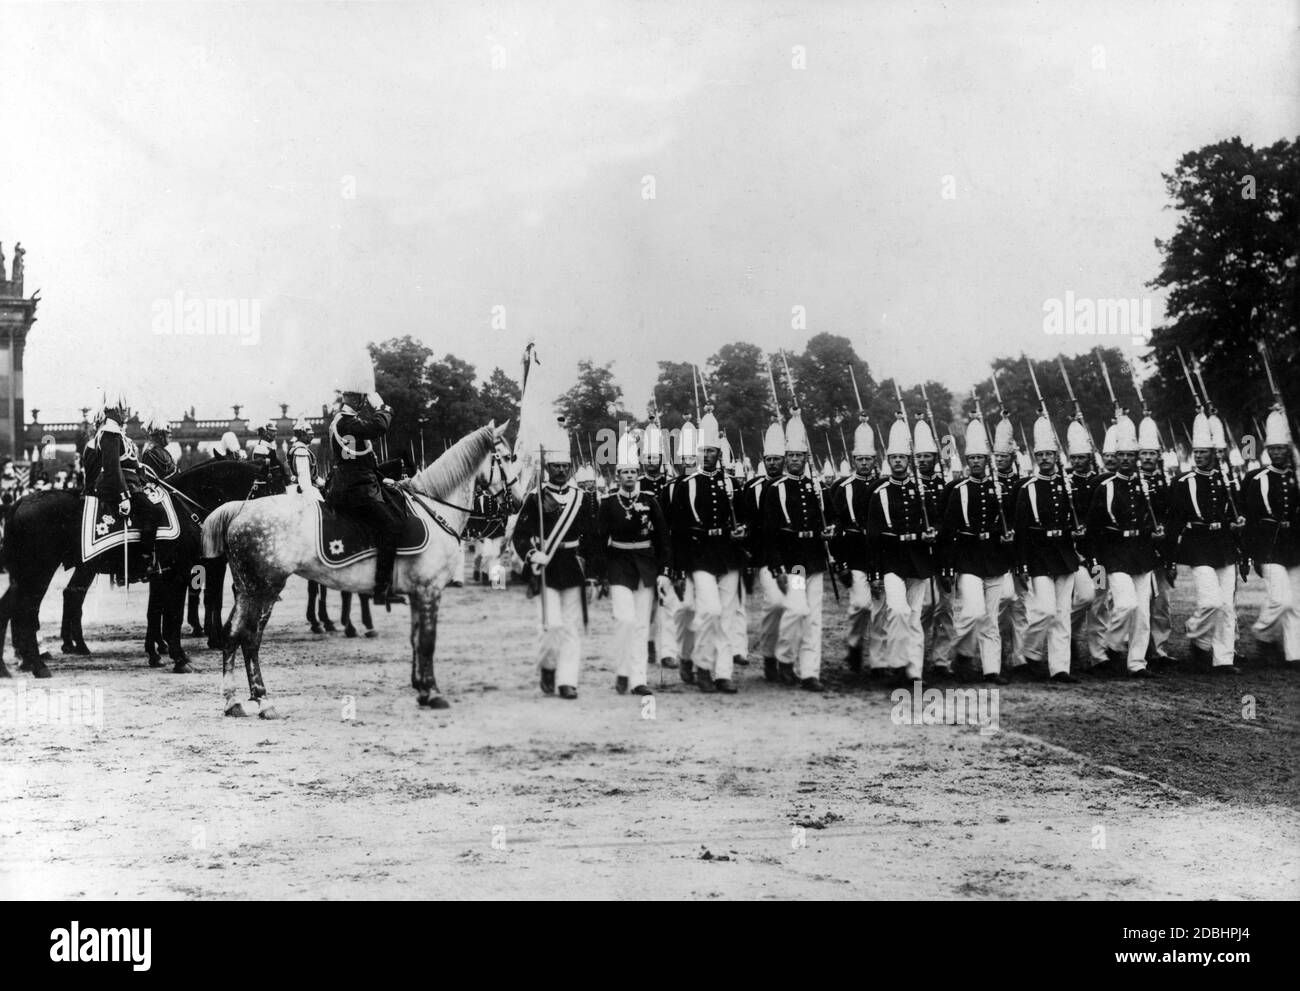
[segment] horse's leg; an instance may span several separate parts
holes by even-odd
[[[336,632],[336,627],[330,619],[326,611],[326,598],[327,586],[320,585],[318,618],[325,632],[330,633]]]
[[[434,653],[436,642],[436,624],[441,591],[433,589],[413,589],[410,593],[412,660],[412,685],[416,692],[419,706],[437,709],[449,709],[449,704],[438,690],[434,672]]]
[[[182,625],[186,608],[189,585],[189,573],[178,568],[174,568],[158,581],[162,630],[162,637],[168,647],[168,656],[173,662],[173,673],[183,674],[195,672],[182,641]]]
[[[226,560],[224,556],[205,561],[205,579],[204,595],[205,625],[207,632],[209,649],[224,649],[224,635],[222,614],[225,578],[226,574]]]
[[[185,596],[186,620],[190,628],[190,636],[205,636],[205,627],[199,613],[201,590],[206,587],[207,577],[207,570],[206,563],[200,562],[191,568],[191,575],[188,582]],[[193,568],[200,569],[201,581],[197,587],[193,581]]]
[[[82,614],[86,597],[95,577],[94,571],[85,565],[79,565],[73,572],[63,593],[62,645],[61,653],[87,655],[91,653],[85,642],[82,627]]]
[[[237,697],[237,688],[235,678],[235,654],[238,649],[243,652],[246,666],[260,614],[260,604],[253,595],[243,594],[236,596],[234,606],[223,630],[222,679],[224,702],[224,715],[238,717],[249,715]]]
[[[306,611],[306,617],[312,633],[319,634],[324,632],[317,618],[316,611],[318,594],[322,587],[316,582],[308,579],[308,589]]]
[[[11,678],[12,676],[3,660],[3,648],[6,633],[12,617],[14,596],[8,587],[0,598],[0,678]]]
[[[346,637],[353,638],[357,637],[357,632],[351,620],[352,593],[348,591],[341,591],[340,595],[341,599],[341,621],[344,631]]]
[[[145,646],[150,667],[161,667],[161,650],[163,646],[162,621],[162,596],[159,582],[152,582],[148,585]]]
[[[285,583],[287,575],[259,590],[258,599],[259,607],[250,650],[245,644],[244,654],[250,689],[250,701],[258,706],[260,717],[266,719],[277,719],[281,718],[269,700],[260,667],[260,647],[261,639],[275,603]]]
[[[371,596],[362,592],[360,595],[360,604],[363,625],[366,630],[366,638],[372,638],[377,635],[374,629],[370,608]]]
[[[39,628],[39,608],[52,576],[52,572],[29,588],[18,589],[12,621],[13,637],[15,652],[21,659],[20,670],[31,672],[38,680],[53,676],[41,656],[37,635]]]

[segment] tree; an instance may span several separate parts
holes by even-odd
[[[761,447],[761,439],[771,418],[772,406],[766,368],[766,357],[757,345],[737,342],[725,345],[706,362],[706,379],[721,429],[730,440],[735,454],[740,454],[742,438],[746,454],[752,459]]]
[[[427,373],[434,357],[432,349],[408,336],[368,345],[375,369],[376,388],[384,402],[392,408],[393,418],[386,440],[389,457],[408,451],[412,441],[418,458],[419,442],[419,419],[430,414]]]
[[[616,430],[619,419],[629,420],[630,416],[621,408],[622,389],[614,380],[611,362],[598,366],[590,358],[578,361],[578,382],[558,399],[555,404],[557,411],[566,417],[568,426],[586,450],[597,438],[599,431],[606,429]]]
[[[661,416],[660,423],[664,430],[670,431],[679,429],[686,418],[696,419],[694,376],[692,363],[683,362],[659,361],[659,377],[654,386],[654,399]]]
[[[431,399],[431,417],[426,438],[433,446],[426,451],[430,462],[442,453],[446,446],[455,443],[465,435],[486,424],[488,420],[481,398],[475,385],[475,366],[448,353],[441,361],[430,362],[426,371],[426,390]]]
[[[1300,297],[1297,287],[1297,262],[1300,257],[1300,141],[1280,141],[1257,150],[1234,137],[1185,154],[1171,173],[1163,175],[1173,208],[1181,214],[1173,237],[1155,242],[1164,256],[1159,273],[1148,285],[1169,290],[1165,306],[1168,322],[1153,332],[1152,346],[1158,370],[1151,397],[1162,416],[1189,423],[1192,415],[1191,394],[1184,382],[1176,348],[1203,358],[1206,387],[1229,421],[1243,426],[1264,416],[1270,401],[1256,350],[1258,341],[1266,342],[1289,409],[1300,404]]]
[[[512,421],[511,436],[517,430],[520,411],[521,391],[519,384],[498,367],[494,369],[491,375],[479,390],[483,414],[489,420],[495,422],[498,426],[508,420]]]

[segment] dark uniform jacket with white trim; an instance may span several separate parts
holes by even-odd
[[[1227,486],[1218,470],[1202,471],[1194,469],[1179,476],[1169,491],[1166,537],[1172,553],[1166,557],[1190,567],[1206,566],[1217,568],[1233,565],[1236,561],[1235,539],[1230,524],[1235,518],[1230,509]]]
[[[699,470],[673,484],[669,519],[674,567],[682,572],[705,571],[718,576],[744,567],[744,553],[740,543],[730,536],[740,517],[733,517],[732,508],[741,490],[722,469],[718,468],[712,475]]]
[[[736,505],[739,521],[748,528],[744,544],[749,566],[754,567],[762,565],[764,559],[763,550],[763,497],[769,486],[782,476],[783,472],[772,478],[765,469],[762,473],[747,481],[742,487]]]
[[[143,447],[140,452],[140,462],[154,472],[159,479],[168,479],[177,472],[176,462],[165,446],[150,440]]]
[[[374,442],[386,434],[392,419],[391,411],[384,409],[376,410],[367,406],[357,411],[345,405],[330,421],[328,439],[330,447],[332,469],[326,489],[327,498],[331,503],[345,507],[361,501],[379,501],[383,499],[381,477]]]
[[[1014,519],[1016,557],[1028,576],[1058,577],[1077,572],[1080,558],[1073,535],[1075,520],[1062,476],[1058,473],[1049,478],[1036,474],[1016,485],[1016,504]]]
[[[920,492],[909,474],[902,482],[891,477],[877,486],[870,500],[867,527],[867,548],[871,580],[879,580],[887,572],[906,579],[925,579],[933,576],[936,570],[931,546],[920,539],[925,527]]]
[[[798,477],[786,473],[765,487],[762,498],[763,530],[763,564],[776,574],[790,573],[797,567],[802,568],[804,574],[817,574],[826,571],[826,553],[822,533],[823,529],[833,523],[820,482],[806,472]]]
[[[655,588],[657,575],[670,567],[670,547],[666,521],[661,507],[654,495],[637,489],[630,497],[619,489],[602,501],[597,511],[597,539],[603,550],[606,578],[611,585],[618,585],[635,590],[640,587]]]
[[[833,494],[834,515],[839,533],[831,545],[838,561],[849,569],[864,572],[869,572],[869,556],[866,538],[871,496],[886,480],[877,474],[866,479],[855,473],[834,488]]]
[[[124,496],[142,491],[137,448],[116,421],[109,419],[99,429],[92,444],[83,452],[83,463],[86,473],[86,491],[94,494],[100,501],[117,504]]]
[[[1247,476],[1243,486],[1243,514],[1246,518],[1245,542],[1250,557],[1259,565],[1266,563],[1279,564],[1289,568],[1300,565],[1300,489],[1294,468],[1282,471],[1270,465]]]
[[[1090,547],[1097,562],[1108,572],[1136,574],[1154,570],[1159,563],[1153,536],[1153,526],[1147,500],[1142,491],[1137,472],[1127,477],[1117,472],[1104,478],[1095,490],[1086,523]]]
[[[571,483],[559,490],[546,483],[542,491],[544,533],[549,541],[572,500],[578,500],[574,518],[544,569],[546,585],[556,590],[578,587],[584,584],[589,574],[600,574],[599,552],[595,529],[596,497],[591,493],[585,493]],[[524,502],[516,522],[512,542],[516,553],[529,569],[528,554],[543,543],[539,538],[537,493],[533,492]]]
[[[945,570],[953,574],[969,574],[988,579],[1004,574],[1012,568],[1012,549],[1000,540],[1004,533],[997,491],[992,479],[986,475],[982,480],[967,476],[952,483],[945,496],[944,514],[940,528],[940,544],[944,552],[942,556]]]

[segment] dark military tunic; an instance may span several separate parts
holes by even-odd
[[[140,455],[140,461],[154,472],[159,479],[167,479],[177,472],[177,467],[175,461],[166,447],[151,440],[144,445]]]
[[[1159,563],[1153,536],[1153,527],[1147,497],[1143,494],[1137,472],[1130,476],[1115,473],[1104,479],[1095,489],[1086,524],[1090,547],[1096,559],[1107,572],[1137,574],[1154,570]]]
[[[583,586],[588,576],[589,564],[592,574],[599,573],[597,558],[598,550],[595,527],[596,499],[594,494],[583,492],[573,485],[558,489],[546,483],[542,490],[544,532],[549,540],[571,500],[579,500],[575,518],[543,570],[547,587],[559,590]],[[535,491],[524,502],[516,522],[512,542],[517,555],[526,562],[529,552],[540,547],[538,499]]]
[[[985,578],[998,577],[1011,569],[1011,548],[1000,540],[1005,533],[997,490],[992,479],[987,476],[980,480],[970,477],[960,479],[951,485],[945,497],[945,510],[940,528],[940,543],[945,570],[954,575],[969,574]]]
[[[1015,551],[1019,563],[1029,577],[1057,577],[1074,574],[1080,565],[1079,555],[1073,535],[1075,520],[1063,479],[1059,473],[1049,477],[1031,476],[1016,487],[1016,506],[1014,515]]]
[[[1251,558],[1259,565],[1266,563],[1280,564],[1288,568],[1300,565],[1300,488],[1294,468],[1283,471],[1269,465],[1248,476],[1244,485],[1242,510],[1247,520],[1245,540]]]
[[[822,531],[834,521],[831,511],[826,505],[822,485],[807,473],[795,477],[787,473],[767,486],[762,498],[764,564],[775,574],[792,573],[797,566],[807,575],[825,572],[827,567],[826,552]]]
[[[880,580],[886,572],[907,579],[926,579],[936,574],[931,545],[921,539],[925,526],[920,491],[909,475],[902,482],[891,477],[876,487],[870,500],[867,527],[867,548],[871,580]]]
[[[1168,491],[1168,520],[1166,526],[1166,537],[1169,547],[1167,558],[1190,567],[1207,566],[1215,569],[1233,565],[1236,560],[1235,538],[1229,526],[1235,518],[1229,507],[1228,489],[1222,477],[1217,471],[1192,470],[1179,477]]]
[[[849,569],[864,572],[870,571],[866,536],[871,496],[886,480],[878,475],[865,478],[855,473],[835,487],[832,499],[838,534],[831,546],[837,560]]]
[[[652,494],[638,490],[630,496],[619,490],[600,503],[597,513],[597,539],[604,549],[605,575],[609,583],[635,590],[640,587],[655,588],[657,575],[670,565],[670,548],[666,521],[658,501]]]
[[[743,548],[731,535],[740,519],[732,512],[739,490],[732,479],[719,469],[711,475],[700,470],[673,484],[669,517],[674,567],[684,572],[705,571],[717,576],[742,568],[745,562]]]

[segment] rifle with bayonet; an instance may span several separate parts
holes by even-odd
[[[1091,454],[1098,472],[1103,472],[1105,468],[1103,459],[1093,440],[1091,433],[1086,424],[1080,403],[1073,390],[1071,381],[1062,356],[1058,354],[1058,362],[1066,389],[1068,398],[1074,409],[1074,420],[1080,424],[1083,428],[1088,440]]]
[[[1160,458],[1159,473],[1167,485],[1170,480],[1164,471],[1163,456],[1165,449],[1165,444],[1158,425],[1152,416],[1133,362],[1126,362],[1131,378],[1144,418],[1149,418],[1155,425],[1159,447]]]
[[[1009,544],[1014,542],[1014,530],[1009,526],[1005,510],[1003,489],[990,453],[987,470],[993,482],[995,497],[998,505],[999,519],[1002,531],[1002,541]],[[980,426],[985,438],[985,446],[991,453],[993,447],[991,438],[988,431],[977,389],[974,394],[974,415]],[[1013,567],[1014,573],[1022,579],[1026,577],[1027,567],[1017,554],[1013,554],[1014,563]]]
[[[925,409],[925,415],[930,428],[933,441],[942,449],[939,433],[925,384],[921,383],[920,388]],[[936,454],[937,467],[942,480],[947,481],[949,476],[945,459]]]

